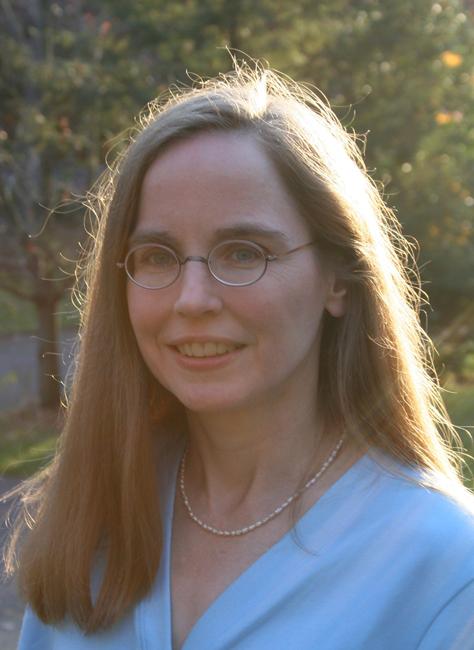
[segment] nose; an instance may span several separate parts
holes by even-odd
[[[196,318],[204,315],[217,314],[222,308],[222,302],[218,294],[219,290],[218,282],[212,277],[208,268],[207,264],[204,260],[193,258],[195,259],[188,259],[182,267],[180,276],[176,282],[179,293],[175,303],[175,311],[183,316],[192,317]]]

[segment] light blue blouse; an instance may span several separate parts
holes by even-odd
[[[363,456],[300,519],[295,530],[285,535],[239,576],[211,605],[194,626],[183,646],[183,650],[451,650],[474,650],[474,517],[443,495],[388,472],[368,456]],[[58,627],[44,626],[27,606],[18,650],[172,650],[170,583],[170,558],[171,528],[178,462],[175,457],[167,476],[163,476],[164,538],[163,558],[153,589],[121,622],[105,632],[85,637],[70,621]],[[97,579],[92,590],[97,590]]]

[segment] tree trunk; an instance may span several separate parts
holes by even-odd
[[[61,396],[61,381],[59,369],[59,356],[57,335],[58,335],[55,312],[58,301],[56,297],[49,300],[42,300],[35,303],[38,316],[38,370],[39,374],[38,378],[40,407],[55,409],[59,408]]]

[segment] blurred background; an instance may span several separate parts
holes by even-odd
[[[416,243],[423,287],[430,299],[420,318],[437,346],[436,364],[451,417],[459,427],[474,424],[474,0],[166,0],[3,0],[0,6],[0,436],[0,494],[49,460],[57,438],[62,384],[72,360],[79,316],[71,302],[74,265],[87,238],[81,200],[107,163],[119,152],[124,133],[144,105],[172,84],[188,83],[195,75],[212,76],[232,68],[228,48],[268,62],[270,66],[318,88],[326,95],[344,126],[358,133],[372,177],[383,187],[387,202],[396,211],[406,236]],[[0,648],[15,649],[23,607],[12,584],[0,587]],[[473,453],[467,429],[462,434],[465,451]],[[474,487],[467,463],[465,470],[466,483]],[[0,523],[0,546],[5,532]],[[0,500],[0,519],[6,507]]]
[[[81,200],[105,166],[120,150],[121,132],[130,127],[141,108],[171,84],[187,83],[197,75],[208,77],[232,68],[227,47],[262,60],[300,81],[315,85],[324,93],[345,126],[367,137],[360,139],[372,177],[383,186],[387,202],[396,211],[406,236],[417,242],[423,287],[431,302],[423,309],[422,322],[437,346],[436,363],[452,419],[461,426],[474,425],[474,0],[215,0],[99,0],[3,0],[0,10],[1,65],[0,69],[0,475],[26,476],[46,461],[54,447],[63,379],[72,360],[78,315],[71,303],[74,264],[87,237]]]

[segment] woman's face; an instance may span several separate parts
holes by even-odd
[[[313,247],[308,247],[269,264],[263,277],[253,285],[241,287],[225,286],[212,277],[205,264],[190,260],[182,267],[180,277],[171,286],[155,290],[142,288],[129,281],[127,289],[128,309],[134,333],[143,358],[158,382],[174,394],[186,408],[194,412],[213,412],[244,408],[259,403],[269,405],[287,395],[315,394],[318,369],[320,323],[325,308],[336,317],[344,312],[344,290],[339,288],[333,273],[324,271]],[[215,244],[228,239],[246,239],[257,243],[277,255],[311,241],[311,234],[285,189],[273,164],[260,144],[248,134],[215,132],[195,135],[166,149],[150,167],[143,182],[137,221],[130,243],[152,237],[154,243],[161,242],[174,248],[182,260],[189,255],[206,257]],[[229,351],[221,355],[222,349],[204,343],[223,343]],[[211,354],[202,358],[188,354]]]

